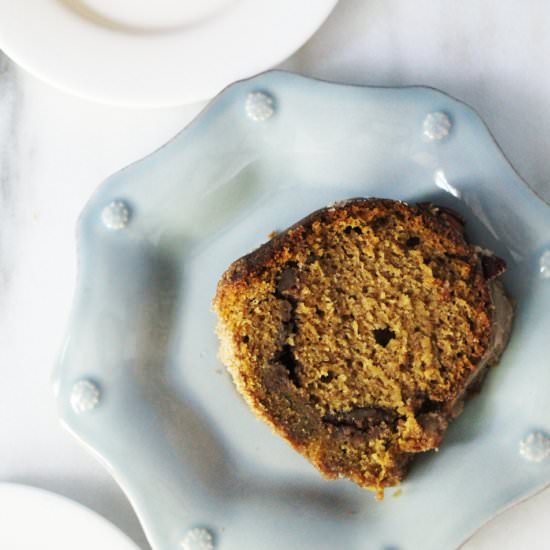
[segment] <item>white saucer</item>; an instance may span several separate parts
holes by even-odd
[[[318,0],[311,2],[252,0],[124,0],[0,0],[0,49],[31,73],[63,90],[101,102],[128,106],[155,107],[175,105],[207,99],[232,82],[260,72],[282,61],[296,50],[318,29],[338,0]]]
[[[96,550],[100,549],[139,550],[135,544],[107,520],[79,504],[58,495],[39,489],[26,486],[6,483],[0,485],[0,548],[8,550],[33,550],[44,549],[67,550]]]

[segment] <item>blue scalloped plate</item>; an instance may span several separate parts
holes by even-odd
[[[128,495],[155,550],[193,548],[246,549],[453,549],[498,511],[550,483],[550,460],[528,461],[519,452],[519,442],[532,432],[550,432],[549,386],[550,272],[541,262],[550,248],[550,209],[518,178],[478,116],[467,106],[438,91],[425,88],[383,89],[326,83],[283,72],[269,72],[230,86],[189,126],[163,148],[110,177],[93,196],[79,220],[80,275],[67,339],[53,380],[60,414],[65,425],[99,457]],[[304,460],[248,411],[216,357],[215,317],[209,306],[219,277],[230,262],[264,242],[272,230],[285,228],[306,214],[333,201],[358,196],[380,196],[410,201],[433,200],[463,213],[471,239],[503,256],[510,266],[504,282],[518,304],[513,335],[500,366],[491,372],[482,394],[471,401],[449,431],[441,451],[420,457],[395,498],[391,489],[382,503],[347,481],[326,481]]]

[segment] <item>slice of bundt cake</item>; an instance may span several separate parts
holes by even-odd
[[[412,206],[397,201],[378,199],[353,199],[316,211],[253,252],[233,263],[221,278],[213,305],[219,317],[220,356],[252,410],[329,478],[344,477],[383,496],[383,488],[401,481],[414,454],[439,447],[449,421],[460,413],[467,393],[479,385],[486,367],[496,363],[505,346],[511,323],[511,306],[496,278],[505,268],[504,262],[465,241],[463,220],[453,211],[427,203]]]

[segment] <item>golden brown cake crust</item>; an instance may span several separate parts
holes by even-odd
[[[429,204],[410,205],[386,199],[351,199],[314,212],[251,253],[233,263],[220,279],[213,305],[219,317],[220,357],[229,369],[237,387],[255,413],[316,466],[326,478],[347,477],[359,485],[380,492],[385,487],[397,484],[403,477],[413,454],[438,447],[450,419],[459,414],[466,391],[487,364],[497,362],[499,353],[492,349],[494,312],[490,281],[505,269],[503,261],[493,256],[486,256],[464,239],[464,222],[455,212]]]

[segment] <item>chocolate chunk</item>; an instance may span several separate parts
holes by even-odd
[[[286,267],[280,272],[279,280],[277,286],[277,290],[281,293],[292,289],[296,287],[298,282],[298,270],[294,267]]]
[[[273,360],[272,363],[282,365],[286,369],[289,378],[292,383],[297,387],[301,387],[301,382],[299,376],[299,372],[300,366],[294,355],[293,350],[291,346],[287,344],[283,346],[281,350]]]
[[[443,434],[447,428],[448,424],[448,421],[445,415],[439,413],[432,412],[424,414],[418,416],[418,421],[426,433],[433,436],[439,436]]]
[[[384,422],[389,425],[393,425],[397,419],[396,413],[391,410],[379,407],[360,407],[347,412],[339,412],[323,416],[323,421],[334,426],[349,426],[361,430],[367,430],[371,427],[376,426]]]
[[[443,404],[440,402],[429,399],[424,397],[424,398],[420,405],[415,412],[419,415],[441,411]]]
[[[497,277],[506,271],[507,267],[506,262],[501,258],[497,256],[493,255],[483,255],[481,260],[482,262],[483,272],[486,280],[491,280]]]
[[[284,323],[288,323],[292,318],[293,311],[293,307],[291,303],[287,300],[283,300],[279,303],[281,303],[281,318],[283,322]]]

